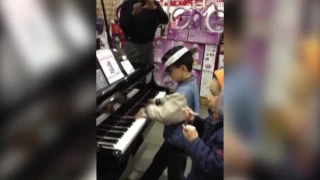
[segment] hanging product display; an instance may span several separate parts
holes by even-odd
[[[207,31],[214,32],[222,32],[224,27],[224,12],[223,10],[219,10],[217,6],[213,3],[209,6],[209,7],[203,14],[203,15],[205,18],[205,23],[204,21],[205,26],[201,29],[209,30]]]
[[[201,11],[200,11],[195,8],[187,9],[183,7],[179,7],[174,10],[171,17],[171,23],[170,27],[172,28],[181,29],[196,29],[207,30],[211,32],[221,32],[223,31],[224,23],[224,14],[223,10],[219,10],[215,4],[211,3],[208,7]]]

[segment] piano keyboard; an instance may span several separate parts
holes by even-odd
[[[100,126],[97,129],[97,133],[96,140],[97,138],[97,143],[101,148],[114,150],[118,150],[124,153],[128,147],[138,134],[147,122],[147,119],[143,118],[135,119],[131,116],[124,116],[122,119],[118,120],[114,120],[101,122]],[[155,99],[164,97],[166,94],[166,92],[159,92],[155,97]],[[135,114],[141,108],[139,105],[135,105],[132,110]],[[103,130],[105,129],[103,128],[107,129],[109,130]],[[137,92],[133,93],[136,94]],[[104,117],[106,117],[105,114]]]
[[[100,124],[111,115],[107,113],[104,113],[100,115],[96,120],[96,126],[98,126]],[[127,94],[127,98],[129,99],[131,98],[139,92],[139,89],[133,89],[132,91]],[[118,110],[121,106],[121,104],[117,103],[114,105],[114,109],[115,111]],[[108,99],[101,104],[103,105],[107,104],[106,103],[109,99]]]

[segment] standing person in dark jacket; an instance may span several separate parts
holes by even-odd
[[[193,126],[191,125],[183,125],[183,133],[185,137],[189,142],[186,149],[186,153],[191,157],[192,161],[192,168],[186,180],[214,180],[223,179],[223,114],[218,113],[218,102],[222,104],[222,99],[220,95],[222,91],[223,81],[223,70],[219,70],[215,72],[215,77],[212,81],[209,88],[211,93],[208,97],[209,107],[209,115],[206,119],[202,119],[198,116],[191,115],[192,110],[187,107],[184,111],[186,120],[193,122]]]
[[[120,18],[120,26],[124,33],[126,38],[126,42],[123,49],[126,53],[128,58],[134,66],[144,65],[153,65],[154,60],[153,53],[153,42],[156,30],[159,25],[168,23],[168,17],[161,6],[157,1],[151,0],[128,0],[123,3],[121,7]]]

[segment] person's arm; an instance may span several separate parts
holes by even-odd
[[[195,111],[194,108],[194,100],[192,90],[188,87],[181,87],[183,88],[179,88],[176,92],[177,93],[184,95],[187,101],[187,107],[191,108],[194,112]]]
[[[168,15],[166,14],[162,7],[159,3],[159,2],[156,1],[154,2],[157,8],[157,17],[156,15],[158,23],[159,24],[167,24],[169,21]]]
[[[153,0],[146,0],[146,5],[144,7],[145,10],[151,12],[149,13],[153,18],[150,19],[154,19],[156,20],[158,24],[167,24],[169,20],[169,19],[167,15],[161,6],[157,1]]]
[[[171,94],[167,95],[163,96],[165,97],[153,99],[149,99],[148,103],[151,104],[158,105],[156,106],[162,105],[173,96],[176,96],[174,94]]]
[[[194,164],[205,173],[211,176],[213,176],[216,174],[222,174],[224,165],[223,158],[223,137],[219,140],[217,144],[213,145],[206,145],[201,138],[198,137],[190,142],[187,146],[186,151],[187,153],[191,158]]]
[[[126,1],[121,5],[120,20],[120,26],[122,30],[126,36],[130,36],[131,31],[132,29],[135,25],[134,21],[133,9],[133,1]]]
[[[159,106],[152,104],[147,106],[146,109],[146,113],[150,118],[151,119],[157,121],[166,125],[176,124],[181,122],[184,121],[184,114],[182,109],[186,106],[187,102],[186,103],[186,99],[183,95],[176,93],[172,95],[170,95],[170,96],[163,104]]]

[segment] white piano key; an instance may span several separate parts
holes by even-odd
[[[135,138],[137,135],[141,130],[145,124],[147,120],[144,118],[140,118],[142,119],[137,119],[130,127],[128,130],[122,137],[114,147],[124,153],[127,148]]]

